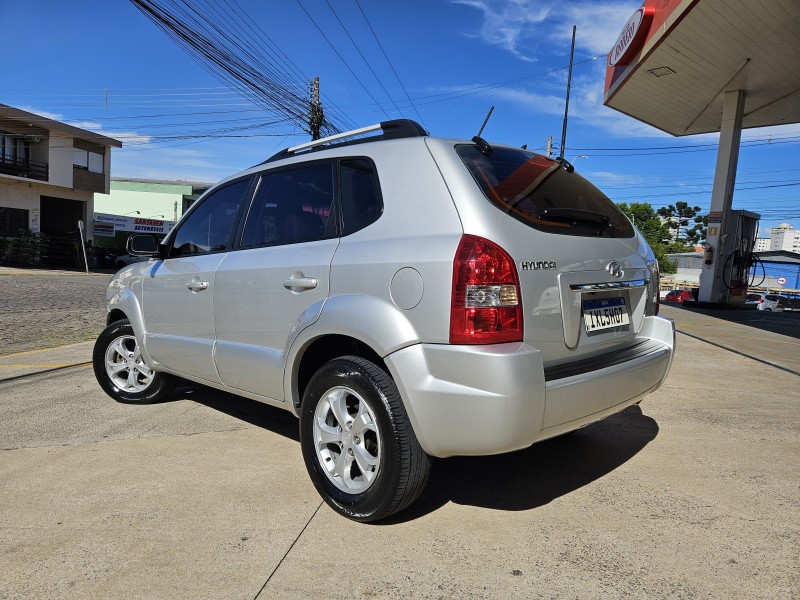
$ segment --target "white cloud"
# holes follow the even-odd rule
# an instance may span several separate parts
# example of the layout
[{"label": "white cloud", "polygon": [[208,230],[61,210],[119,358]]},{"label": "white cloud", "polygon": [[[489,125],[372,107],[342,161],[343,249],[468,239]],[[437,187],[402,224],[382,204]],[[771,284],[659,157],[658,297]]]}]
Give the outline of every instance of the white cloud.
[{"label": "white cloud", "polygon": [[498,46],[510,52],[522,60],[534,61],[537,48],[541,45],[550,49],[560,46],[564,48],[564,54],[568,54],[572,26],[576,25],[576,48],[588,51],[594,55],[606,54],[614,43],[626,21],[641,4],[639,0],[622,2],[604,0],[600,1],[590,0],[563,2],[555,10],[553,4],[535,0],[452,0],[453,3],[477,9],[482,13],[482,23],[478,32],[469,34],[478,37],[488,44]]},{"label": "white cloud", "polygon": [[63,121],[63,116],[59,114],[41,110],[35,108],[30,106],[19,106],[19,110],[36,114],[45,118],[58,121]]},{"label": "white cloud", "polygon": [[564,39],[564,29],[568,30],[571,37],[571,25],[577,26],[576,37],[576,47],[587,50],[594,55],[607,54],[618,37],[624,25],[637,8],[641,6],[641,1],[629,2],[571,2],[566,4],[564,11],[559,13],[561,15],[560,32],[558,27],[554,27],[554,37],[558,33],[558,39]]},{"label": "white cloud", "polygon": [[498,46],[507,50],[522,60],[531,61],[535,60],[523,47],[536,32],[538,26],[546,20],[551,11],[551,6],[541,6],[537,8],[535,0],[452,0],[454,4],[459,4],[480,10],[484,19],[478,34],[467,34],[479,37],[489,44]]}]

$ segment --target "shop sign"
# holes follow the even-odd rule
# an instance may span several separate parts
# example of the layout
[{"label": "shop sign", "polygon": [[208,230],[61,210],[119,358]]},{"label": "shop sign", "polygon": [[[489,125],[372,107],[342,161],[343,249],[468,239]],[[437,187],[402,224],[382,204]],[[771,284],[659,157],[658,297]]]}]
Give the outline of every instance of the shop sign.
[{"label": "shop sign", "polygon": [[642,6],[629,18],[608,56],[608,65],[613,68],[619,64],[627,64],[635,53],[640,49],[650,25],[655,12],[655,8],[651,6]]},{"label": "shop sign", "polygon": [[115,237],[115,227],[113,223],[106,223],[97,221],[93,221],[93,235],[97,237]]},{"label": "shop sign", "polygon": [[94,213],[94,219],[95,223],[105,223],[113,225],[115,231],[138,232],[143,232],[165,234],[169,232],[174,226],[175,222],[158,219],[142,218],[140,217],[115,215],[103,213]]}]

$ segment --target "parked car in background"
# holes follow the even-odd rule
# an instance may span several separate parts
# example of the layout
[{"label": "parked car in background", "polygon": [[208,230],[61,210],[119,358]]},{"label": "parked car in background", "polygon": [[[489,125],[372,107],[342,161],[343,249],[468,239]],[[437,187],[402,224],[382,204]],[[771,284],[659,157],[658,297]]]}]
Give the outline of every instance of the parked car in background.
[{"label": "parked car in background", "polygon": [[691,290],[673,290],[668,292],[664,298],[663,297],[663,302],[674,302],[681,303],[687,300],[693,300],[694,298],[693,294]]},{"label": "parked car in background", "polygon": [[746,303],[755,304],[757,305],[758,310],[775,311],[783,311],[786,306],[791,302],[788,296],[780,294],[765,292],[758,293],[749,293],[746,298]]},{"label": "parked car in background", "polygon": [[116,257],[114,263],[116,267],[121,268],[126,266],[137,262],[141,262],[149,260],[150,256],[140,256],[125,254]]}]

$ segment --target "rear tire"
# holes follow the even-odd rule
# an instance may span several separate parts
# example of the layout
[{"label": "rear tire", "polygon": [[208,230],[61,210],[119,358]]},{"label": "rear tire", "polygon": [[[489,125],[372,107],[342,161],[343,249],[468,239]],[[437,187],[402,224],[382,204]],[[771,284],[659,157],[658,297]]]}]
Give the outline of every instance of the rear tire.
[{"label": "rear tire", "polygon": [[154,371],[144,362],[138,342],[128,319],[123,319],[108,326],[99,336],[93,349],[93,367],[96,378],[101,387],[111,398],[121,403],[142,404],[154,403],[162,400],[171,393],[178,381],[174,376]]},{"label": "rear tire", "polygon": [[358,522],[370,522],[385,518],[406,508],[418,498],[427,483],[431,465],[430,457],[420,447],[410,423],[397,387],[389,375],[375,364],[361,357],[345,356],[326,363],[314,374],[306,389],[300,411],[300,441],[306,467],[316,488],[325,501],[340,514]]}]

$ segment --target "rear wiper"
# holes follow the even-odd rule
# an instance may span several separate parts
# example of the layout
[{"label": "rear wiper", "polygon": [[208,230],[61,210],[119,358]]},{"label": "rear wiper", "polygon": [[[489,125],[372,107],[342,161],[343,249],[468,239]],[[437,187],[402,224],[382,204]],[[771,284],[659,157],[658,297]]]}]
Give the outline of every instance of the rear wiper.
[{"label": "rear wiper", "polygon": [[607,216],[593,211],[571,208],[547,208],[539,215],[538,219],[567,222],[573,225],[581,225],[591,227],[597,227],[600,233],[604,228],[616,229],[616,226],[612,224]]}]

